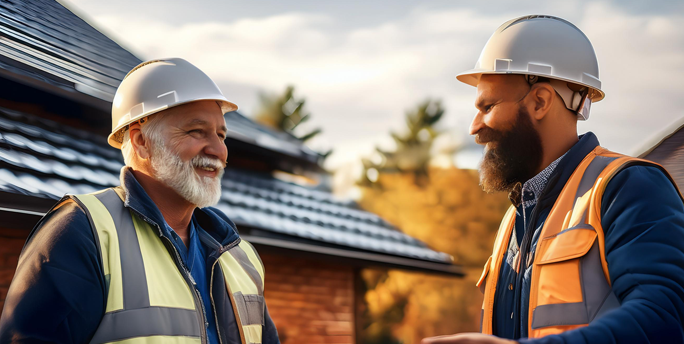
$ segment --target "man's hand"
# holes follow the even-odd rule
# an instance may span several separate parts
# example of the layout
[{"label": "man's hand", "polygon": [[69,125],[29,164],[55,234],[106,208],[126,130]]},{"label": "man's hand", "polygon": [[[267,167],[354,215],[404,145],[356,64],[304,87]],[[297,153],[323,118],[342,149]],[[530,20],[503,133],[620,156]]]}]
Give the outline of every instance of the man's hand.
[{"label": "man's hand", "polygon": [[479,333],[461,333],[461,334],[441,336],[436,337],[424,338],[421,342],[421,344],[516,344],[517,342],[511,340],[499,338],[491,335],[487,335]]}]

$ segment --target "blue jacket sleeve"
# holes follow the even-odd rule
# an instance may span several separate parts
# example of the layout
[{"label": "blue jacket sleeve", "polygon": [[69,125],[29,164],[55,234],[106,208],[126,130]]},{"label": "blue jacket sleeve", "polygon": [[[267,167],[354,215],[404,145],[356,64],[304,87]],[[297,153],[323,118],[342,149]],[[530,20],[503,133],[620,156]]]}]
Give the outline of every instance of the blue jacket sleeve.
[{"label": "blue jacket sleeve", "polygon": [[684,343],[684,205],[668,178],[657,167],[633,166],[621,171],[610,181],[602,199],[602,225],[604,229],[606,254],[613,290],[622,305],[585,327],[560,334],[532,340],[522,339],[520,343],[548,344],[649,343]]},{"label": "blue jacket sleeve", "polygon": [[267,306],[265,309],[265,323],[263,331],[262,344],[280,344],[280,342],[277,331],[276,327],[268,312]]},{"label": "blue jacket sleeve", "polygon": [[95,331],[104,313],[105,297],[105,284],[98,251],[87,215],[73,200],[66,200],[58,205],[42,219],[30,235],[20,256],[14,278],[9,288],[0,322],[0,343],[87,343]]}]

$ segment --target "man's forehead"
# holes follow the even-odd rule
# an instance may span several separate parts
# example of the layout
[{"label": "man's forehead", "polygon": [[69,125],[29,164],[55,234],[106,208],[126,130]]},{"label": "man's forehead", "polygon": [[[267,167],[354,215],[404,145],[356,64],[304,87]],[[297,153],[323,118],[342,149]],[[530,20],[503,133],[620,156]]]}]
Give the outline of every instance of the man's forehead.
[{"label": "man's forehead", "polygon": [[225,118],[221,115],[220,119],[216,116],[188,116],[185,120],[183,124],[187,126],[197,125],[198,126],[211,126],[215,125],[219,127],[224,130],[226,130],[226,123]]},{"label": "man's forehead", "polygon": [[514,92],[518,89],[525,86],[525,82],[523,77],[519,75],[482,75],[477,87],[477,98],[476,102],[493,98],[499,98],[504,97],[512,92]]},{"label": "man's forehead", "polygon": [[185,104],[166,110],[168,117],[178,125],[225,125],[225,119],[220,108],[212,101],[211,103],[207,102],[201,102]]}]

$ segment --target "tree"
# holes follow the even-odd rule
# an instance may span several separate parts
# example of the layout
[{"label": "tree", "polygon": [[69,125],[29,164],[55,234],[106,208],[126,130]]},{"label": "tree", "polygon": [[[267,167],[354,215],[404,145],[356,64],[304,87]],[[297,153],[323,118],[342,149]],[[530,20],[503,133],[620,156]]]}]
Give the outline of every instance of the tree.
[{"label": "tree", "polygon": [[403,133],[390,132],[397,148],[393,151],[386,151],[376,147],[376,150],[381,158],[373,160],[367,159],[362,160],[365,171],[360,184],[366,186],[375,185],[379,173],[388,172],[410,172],[414,174],[416,183],[423,186],[427,180],[429,163],[432,157],[431,152],[434,139],[442,133],[437,130],[436,126],[443,116],[445,111],[439,100],[428,99],[418,104],[416,109],[406,112],[406,119],[407,131]]},{"label": "tree", "polygon": [[302,98],[298,99],[294,97],[294,86],[287,86],[283,94],[277,95],[262,93],[259,95],[260,101],[260,108],[255,117],[255,121],[281,131],[288,132],[303,142],[307,141],[321,133],[321,129],[317,128],[306,134],[297,137],[294,132],[297,127],[310,119],[310,114],[304,109],[306,100]]},{"label": "tree", "polygon": [[[272,128],[276,130],[288,133],[300,141],[305,142],[310,140],[322,132],[321,128],[316,128],[305,134],[297,136],[294,131],[302,124],[310,119],[310,114],[305,108],[305,98],[295,98],[295,90],[294,86],[287,86],[284,92],[281,95],[261,93],[259,96],[260,102],[260,106],[255,118],[256,121]],[[320,154],[325,159],[333,152],[330,150],[325,153]]]},{"label": "tree", "polygon": [[[365,174],[360,182],[362,197],[359,203],[362,209],[375,213],[397,226],[401,231],[426,243],[433,249],[451,254],[466,273],[463,278],[445,277],[405,271],[364,269],[361,274],[365,289],[363,312],[360,317],[363,327],[360,334],[362,342],[372,344],[417,343],[424,337],[468,331],[478,331],[482,298],[480,291],[474,286],[489,255],[499,221],[510,204],[504,194],[486,194],[481,190],[477,171],[429,166],[434,154],[433,143],[442,133],[436,128],[445,113],[440,102],[427,99],[406,114],[406,130],[401,133],[391,132],[397,148],[391,151],[376,149],[377,153],[372,159],[363,159]],[[451,155],[458,150],[456,144],[442,152]]]},{"label": "tree", "polygon": [[382,187],[363,187],[359,204],[362,209],[375,213],[396,226],[403,232],[426,243],[432,248],[453,255],[455,263],[462,267],[466,275],[462,278],[456,278],[396,270],[364,269],[361,274],[366,290],[364,298],[365,310],[361,316],[363,327],[360,335],[363,343],[419,343],[421,338],[467,331],[478,331],[479,327],[482,295],[475,285],[490,254],[499,223],[510,203],[504,193],[488,194],[481,190],[477,171],[448,168],[429,167],[430,178],[425,186],[415,185],[413,173],[380,173],[376,183]]}]

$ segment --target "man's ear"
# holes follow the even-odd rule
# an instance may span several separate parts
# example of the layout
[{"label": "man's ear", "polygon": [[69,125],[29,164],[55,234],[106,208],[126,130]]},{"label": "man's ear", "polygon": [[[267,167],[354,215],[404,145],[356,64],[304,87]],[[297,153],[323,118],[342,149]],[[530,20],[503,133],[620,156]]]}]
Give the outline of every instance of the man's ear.
[{"label": "man's ear", "polygon": [[529,111],[532,118],[539,120],[543,119],[550,111],[552,107],[553,103],[556,99],[556,95],[555,91],[551,85],[547,83],[538,83],[533,85],[533,89],[531,92],[530,97],[531,105],[533,105],[531,111]]},{"label": "man's ear", "polygon": [[146,144],[147,142],[145,138],[142,133],[140,124],[137,122],[130,126],[128,132],[131,144],[138,157],[144,160],[148,159],[151,155],[149,148]]}]

